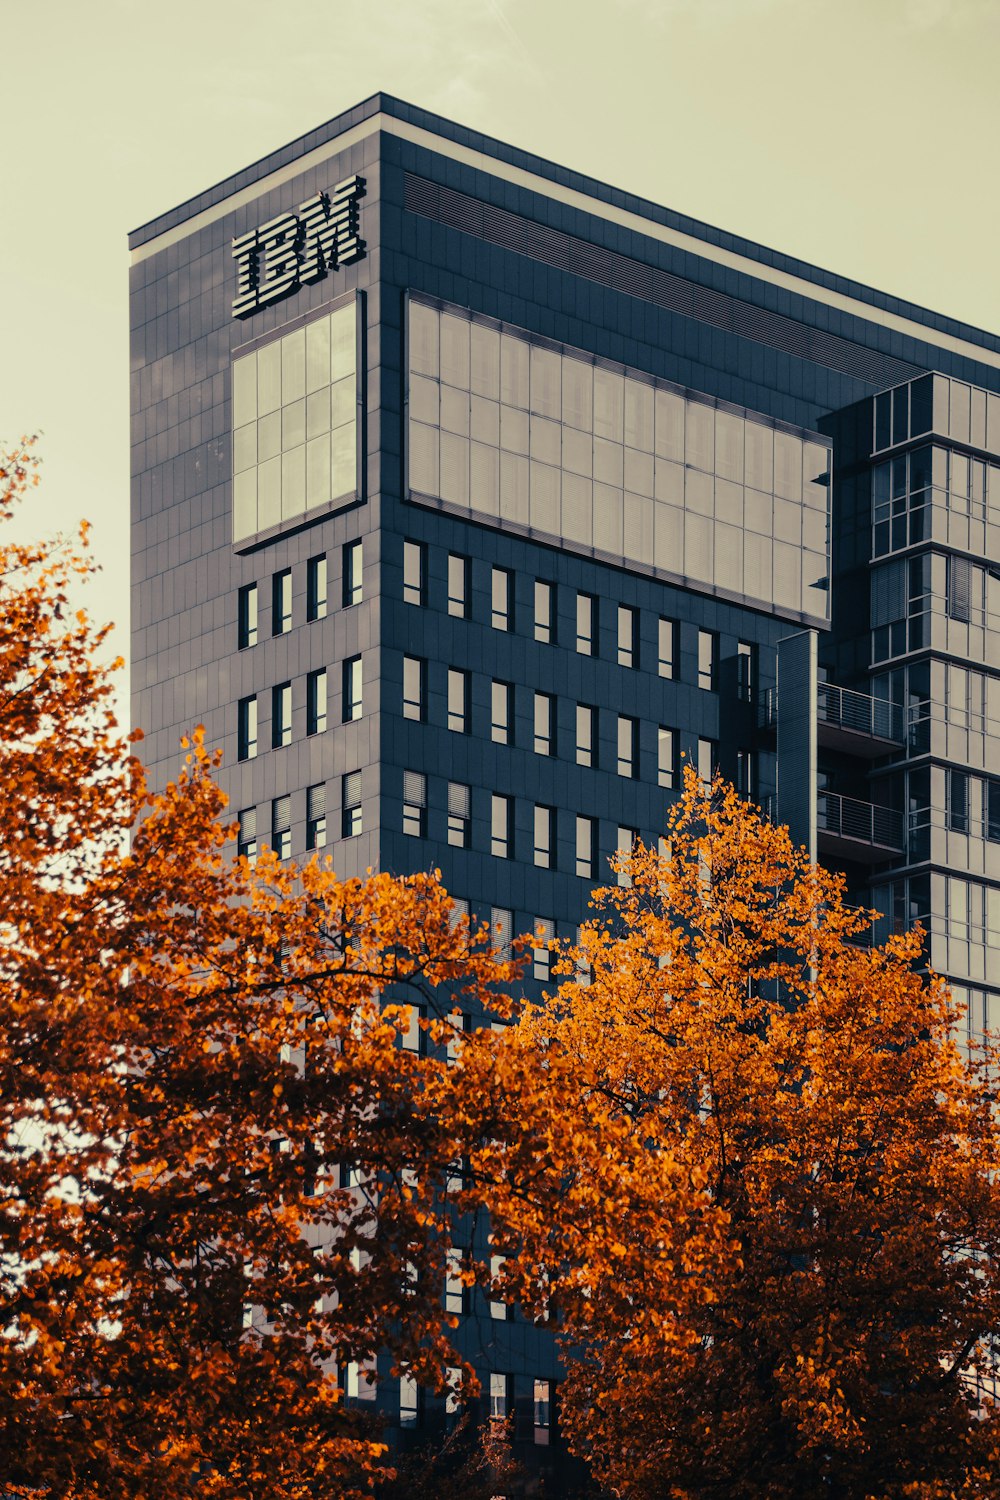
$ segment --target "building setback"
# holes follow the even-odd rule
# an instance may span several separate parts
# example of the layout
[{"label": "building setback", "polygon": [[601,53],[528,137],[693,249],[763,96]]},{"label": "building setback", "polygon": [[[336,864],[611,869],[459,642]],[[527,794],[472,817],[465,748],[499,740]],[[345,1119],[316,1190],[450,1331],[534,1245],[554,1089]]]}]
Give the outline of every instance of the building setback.
[{"label": "building setback", "polygon": [[[300,860],[322,847],[342,875],[440,866],[449,889],[502,935],[539,924],[572,937],[613,851],[660,834],[685,763],[724,773],[846,877],[855,899],[882,912],[877,935],[924,921],[932,963],[968,1002],[970,1030],[1000,1023],[1000,339],[689,219],[380,94],[132,233],[132,709],[155,785],[175,774],[181,734],[200,721],[225,754],[221,775],[249,854],[265,841]],[[462,1352],[477,1366],[491,1411],[514,1413],[520,1453],[544,1463],[560,1452],[552,1337],[512,1310],[453,1290]],[[432,1433],[445,1407],[386,1377],[373,1386],[345,1371],[351,1399],[374,1400],[404,1432]],[[526,982],[537,994],[549,976],[539,949]]]}]

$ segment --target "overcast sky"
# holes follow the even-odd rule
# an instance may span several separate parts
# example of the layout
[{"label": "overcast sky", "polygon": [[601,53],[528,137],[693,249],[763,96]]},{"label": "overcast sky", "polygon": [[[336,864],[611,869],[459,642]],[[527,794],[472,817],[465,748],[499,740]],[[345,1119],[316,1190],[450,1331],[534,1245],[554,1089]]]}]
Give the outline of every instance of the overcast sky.
[{"label": "overcast sky", "polygon": [[128,459],[127,232],[380,89],[668,206],[996,333],[1000,331],[1000,0],[354,0],[171,0],[0,0],[5,57],[0,112],[5,198],[0,245],[0,439],[42,429],[45,469],[29,521],[35,531],[90,518],[104,573],[89,603],[120,626],[118,647],[128,650]]}]

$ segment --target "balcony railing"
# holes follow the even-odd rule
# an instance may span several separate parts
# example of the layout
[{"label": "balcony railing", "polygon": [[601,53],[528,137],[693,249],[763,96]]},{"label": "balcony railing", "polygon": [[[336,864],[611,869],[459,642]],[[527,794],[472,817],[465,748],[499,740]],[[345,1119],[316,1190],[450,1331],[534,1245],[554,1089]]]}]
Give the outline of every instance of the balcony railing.
[{"label": "balcony railing", "polygon": [[822,681],[818,686],[817,708],[819,720],[833,727],[872,738],[900,742],[904,740],[904,717],[901,705]]},{"label": "balcony railing", "polygon": [[827,835],[829,842],[842,846],[859,845],[872,849],[901,852],[904,844],[902,814],[894,810],[826,791],[818,791],[817,796],[817,829],[820,835]]}]

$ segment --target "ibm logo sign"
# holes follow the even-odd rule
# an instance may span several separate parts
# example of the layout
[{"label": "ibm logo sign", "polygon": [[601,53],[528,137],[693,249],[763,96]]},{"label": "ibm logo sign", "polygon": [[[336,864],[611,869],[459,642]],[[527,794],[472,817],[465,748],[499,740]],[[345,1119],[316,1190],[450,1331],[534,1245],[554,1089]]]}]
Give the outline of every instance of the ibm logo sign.
[{"label": "ibm logo sign", "polygon": [[365,178],[355,175],[339,183],[330,194],[320,192],[299,206],[297,214],[283,213],[267,223],[232,240],[232,254],[237,263],[237,294],[232,305],[234,317],[246,317],[258,308],[283,297],[301,285],[318,280],[337,267],[357,261],[365,256],[365,242],[359,235],[359,201],[365,192]]}]

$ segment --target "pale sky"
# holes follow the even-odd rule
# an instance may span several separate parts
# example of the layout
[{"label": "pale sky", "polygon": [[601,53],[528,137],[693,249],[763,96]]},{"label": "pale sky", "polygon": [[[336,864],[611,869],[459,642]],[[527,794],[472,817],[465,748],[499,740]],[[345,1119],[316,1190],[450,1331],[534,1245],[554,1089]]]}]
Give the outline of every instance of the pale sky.
[{"label": "pale sky", "polygon": [[4,58],[0,134],[6,205],[0,242],[0,439],[41,428],[44,474],[27,522],[35,532],[90,518],[104,573],[87,601],[96,614],[119,623],[117,649],[128,653],[128,455],[127,232],[380,89],[685,213],[1000,334],[1000,0],[354,0],[171,0],[0,0]]}]

